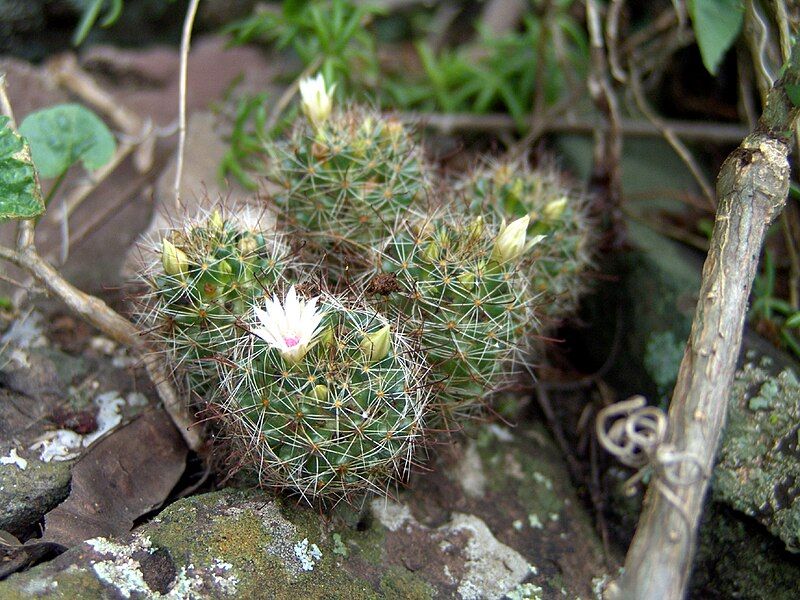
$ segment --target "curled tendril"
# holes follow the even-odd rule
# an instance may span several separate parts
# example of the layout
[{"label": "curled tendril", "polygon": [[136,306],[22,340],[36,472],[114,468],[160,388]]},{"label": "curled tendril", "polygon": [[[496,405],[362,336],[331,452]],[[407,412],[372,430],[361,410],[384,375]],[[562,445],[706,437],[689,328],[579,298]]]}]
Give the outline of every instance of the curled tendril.
[{"label": "curled tendril", "polygon": [[690,525],[686,511],[675,489],[680,486],[689,486],[708,476],[707,470],[697,456],[692,453],[677,450],[673,445],[665,442],[668,429],[667,415],[660,408],[648,406],[644,397],[636,396],[611,405],[599,411],[596,423],[596,430],[599,441],[603,448],[627,466],[638,469],[636,473],[625,482],[626,493],[633,493],[640,481],[652,473],[655,488],[677,511],[687,529]]}]

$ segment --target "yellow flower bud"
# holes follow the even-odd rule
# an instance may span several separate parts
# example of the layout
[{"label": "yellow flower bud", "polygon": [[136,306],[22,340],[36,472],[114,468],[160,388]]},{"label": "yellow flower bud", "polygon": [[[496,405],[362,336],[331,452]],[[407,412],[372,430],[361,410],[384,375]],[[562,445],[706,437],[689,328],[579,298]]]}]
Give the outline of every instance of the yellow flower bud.
[{"label": "yellow flower bud", "polygon": [[319,335],[318,339],[318,343],[326,347],[330,347],[334,345],[335,341],[335,336],[333,327],[328,327]]},{"label": "yellow flower bud", "polygon": [[313,125],[318,128],[325,122],[332,112],[333,101],[332,96],[335,86],[333,84],[330,88],[326,88],[326,84],[322,74],[318,74],[313,78],[309,77],[300,81],[299,86],[301,97],[301,108],[303,112]]},{"label": "yellow flower bud", "polygon": [[438,260],[440,251],[440,247],[438,243],[434,240],[433,240],[427,244],[422,253],[422,257],[429,263],[434,263]]},{"label": "yellow flower bud", "polygon": [[561,198],[550,202],[542,209],[542,213],[545,218],[549,220],[555,220],[561,217],[565,210],[569,199],[565,196]]},{"label": "yellow flower bud", "polygon": [[484,225],[484,221],[482,216],[478,216],[468,227],[468,237],[475,239],[480,238],[483,233],[485,227]]},{"label": "yellow flower bud", "polygon": [[319,402],[323,402],[327,400],[329,391],[326,385],[318,384],[320,385],[316,385],[312,391],[312,397]]},{"label": "yellow flower bud", "polygon": [[520,178],[514,179],[514,181],[509,192],[510,197],[517,201],[521,201],[522,197],[524,193],[524,181]]},{"label": "yellow flower bud", "polygon": [[208,227],[214,232],[221,232],[224,228],[224,221],[219,211],[215,209],[211,215],[208,220]]},{"label": "yellow flower bud", "polygon": [[249,234],[245,234],[239,241],[237,245],[238,249],[242,256],[248,256],[252,254],[256,251],[258,247],[258,243],[254,236]]},{"label": "yellow flower bud", "polygon": [[371,333],[366,333],[363,338],[360,345],[361,350],[365,353],[368,362],[375,362],[381,360],[387,356],[389,352],[391,344],[391,332],[390,325],[388,324],[378,331]]},{"label": "yellow flower bud", "polygon": [[184,252],[171,243],[168,239],[164,239],[162,243],[162,264],[166,274],[172,276],[182,275],[186,273],[188,268],[188,257]]},{"label": "yellow flower bud", "polygon": [[524,251],[527,229],[531,218],[527,215],[514,221],[507,225],[504,223],[496,240],[492,256],[493,259],[500,263],[512,260],[518,257]]}]

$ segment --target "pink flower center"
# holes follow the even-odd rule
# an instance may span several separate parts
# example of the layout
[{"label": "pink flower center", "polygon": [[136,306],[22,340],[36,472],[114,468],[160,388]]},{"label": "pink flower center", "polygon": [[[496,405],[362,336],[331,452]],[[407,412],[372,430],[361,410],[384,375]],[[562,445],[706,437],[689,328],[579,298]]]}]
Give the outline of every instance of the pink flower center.
[{"label": "pink flower center", "polygon": [[285,337],[284,340],[285,345],[289,348],[290,348],[294,347],[298,345],[300,341],[300,337]]}]

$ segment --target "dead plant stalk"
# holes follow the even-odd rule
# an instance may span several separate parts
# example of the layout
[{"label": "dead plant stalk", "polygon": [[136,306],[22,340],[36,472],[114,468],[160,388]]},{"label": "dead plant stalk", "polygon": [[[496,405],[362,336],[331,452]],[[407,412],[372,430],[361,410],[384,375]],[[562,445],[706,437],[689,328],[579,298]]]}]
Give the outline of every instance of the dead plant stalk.
[{"label": "dead plant stalk", "polygon": [[788,156],[799,111],[786,92],[800,87],[800,44],[795,43],[781,79],[771,89],[758,126],[724,162],[717,181],[718,210],[709,252],[704,267],[700,292],[692,329],[680,368],[669,412],[669,432],[666,442],[675,455],[692,458],[669,465],[669,478],[657,477],[663,485],[666,479],[672,480],[668,494],[651,484],[647,492],[639,525],[627,555],[623,575],[606,590],[606,598],[633,600],[649,599],[678,600],[683,599],[691,570],[698,525],[719,440],[726,418],[727,404],[740,351],[747,304],[768,226],[782,211],[788,194],[789,180]]}]

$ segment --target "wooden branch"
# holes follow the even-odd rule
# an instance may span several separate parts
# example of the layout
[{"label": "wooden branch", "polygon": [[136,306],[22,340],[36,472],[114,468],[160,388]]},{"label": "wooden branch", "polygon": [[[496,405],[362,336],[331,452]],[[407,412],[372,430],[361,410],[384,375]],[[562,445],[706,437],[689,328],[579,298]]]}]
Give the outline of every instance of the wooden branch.
[{"label": "wooden branch", "polygon": [[[504,113],[477,114],[469,113],[446,113],[402,112],[395,115],[403,122],[431,128],[446,133],[461,131],[473,132],[517,130],[518,126],[512,117]],[[679,138],[690,141],[703,141],[724,144],[738,143],[750,132],[746,126],[733,123],[716,123],[704,121],[672,120],[663,120],[660,122]],[[570,115],[561,117],[548,115],[547,122],[540,124],[541,128],[540,133],[568,133],[591,134],[598,130],[604,131],[609,125],[597,119]],[[660,129],[646,120],[620,118],[619,123],[620,132],[627,137],[658,137],[662,135]]]},{"label": "wooden branch", "polygon": [[679,600],[684,597],[694,554],[697,530],[720,436],[725,423],[730,391],[740,350],[747,304],[767,228],[785,206],[789,183],[788,154],[798,111],[785,90],[800,87],[800,44],[795,44],[783,77],[770,91],[765,109],[757,127],[725,161],[717,180],[718,211],[710,248],[704,268],[698,304],[669,411],[669,435],[662,454],[674,457],[667,477],[656,475],[648,490],[638,528],[628,552],[623,575],[606,590],[606,598]]}]

